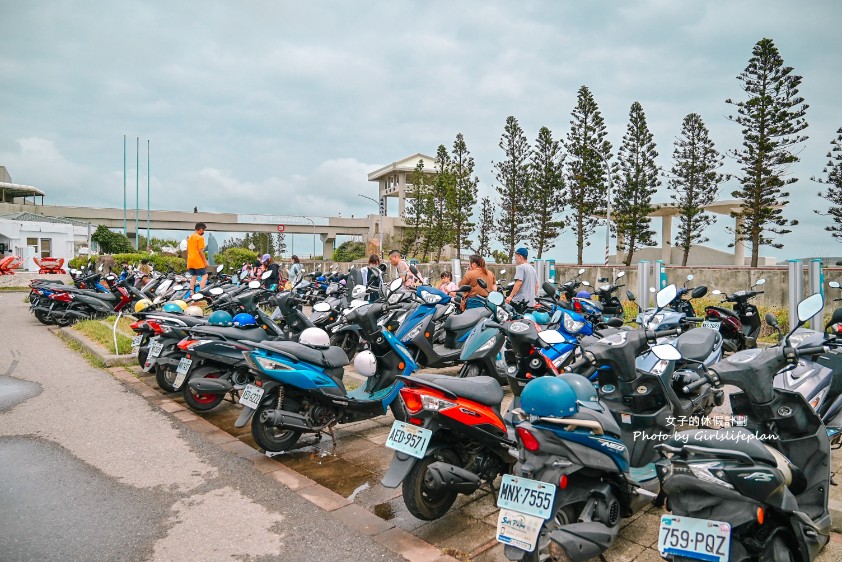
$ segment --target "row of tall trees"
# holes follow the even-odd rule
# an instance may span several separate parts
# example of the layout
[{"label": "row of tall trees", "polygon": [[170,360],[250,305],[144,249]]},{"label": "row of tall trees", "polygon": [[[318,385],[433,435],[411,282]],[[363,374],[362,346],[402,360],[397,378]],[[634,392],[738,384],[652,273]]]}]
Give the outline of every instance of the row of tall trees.
[{"label": "row of tall trees", "polygon": [[[473,222],[473,207],[477,202],[477,179],[474,174],[474,164],[460,132],[449,154],[443,144],[437,150],[434,177],[427,176],[420,161],[412,180],[414,189],[407,218],[412,233],[404,238],[404,251],[439,260],[442,246],[452,244],[459,255],[467,247],[487,257],[493,240],[503,245],[505,257],[511,261],[516,247],[527,242],[538,258],[554,246],[555,240],[567,228],[576,239],[578,264],[608,206],[610,193],[612,227],[628,265],[638,249],[656,244],[650,216],[656,209],[652,200],[665,178],[672,203],[678,210],[678,223],[674,243],[681,249],[685,266],[691,247],[709,241],[704,232],[716,219],[704,209],[718,198],[722,184],[733,176],[723,173],[724,156],[716,147],[700,114],[690,113],[684,118],[680,134],[674,141],[671,166],[667,171],[657,164],[659,154],[642,105],[636,101],[631,105],[626,132],[615,158],[602,115],[591,91],[585,85],[579,89],[565,140],[554,138],[550,128],[541,127],[532,146],[515,116],[508,117],[498,144],[504,156],[493,164],[497,205],[488,197],[479,202],[478,227]],[[799,161],[798,146],[809,138],[804,133],[808,106],[798,92],[802,79],[784,61],[772,40],[763,38],[754,47],[747,66],[738,77],[745,99],[725,101],[737,110],[727,118],[741,127],[743,146],[726,152],[740,167],[734,176],[739,186],[730,193],[743,204],[731,217],[736,218],[735,239],[751,248],[751,264],[756,267],[761,246],[783,247],[780,239],[797,222],[786,218],[783,212],[790,194],[786,189],[799,180],[788,172],[792,164]],[[826,229],[842,242],[842,127],[832,144],[824,177],[814,178],[827,187],[821,195],[831,203],[828,213],[835,223]],[[477,229],[476,243],[468,241]]]},{"label": "row of tall trees", "polygon": [[242,248],[254,251],[259,255],[268,254],[275,256],[279,256],[286,252],[286,246],[285,235],[282,233],[248,233],[243,236],[226,239],[220,247],[219,252],[221,253],[230,248]]}]

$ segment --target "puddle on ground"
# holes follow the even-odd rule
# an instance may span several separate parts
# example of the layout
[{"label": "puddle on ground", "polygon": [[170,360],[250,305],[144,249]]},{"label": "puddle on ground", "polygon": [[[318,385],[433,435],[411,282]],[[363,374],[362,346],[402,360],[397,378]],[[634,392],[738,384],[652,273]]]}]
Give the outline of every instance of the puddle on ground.
[{"label": "puddle on ground", "polygon": [[384,503],[378,504],[373,507],[373,513],[382,519],[387,521],[393,519],[396,515],[392,506],[389,501]]},{"label": "puddle on ground", "polygon": [[38,395],[42,392],[42,386],[36,383],[15,378],[15,377],[2,375],[0,378],[0,412],[9,410],[25,401]]}]

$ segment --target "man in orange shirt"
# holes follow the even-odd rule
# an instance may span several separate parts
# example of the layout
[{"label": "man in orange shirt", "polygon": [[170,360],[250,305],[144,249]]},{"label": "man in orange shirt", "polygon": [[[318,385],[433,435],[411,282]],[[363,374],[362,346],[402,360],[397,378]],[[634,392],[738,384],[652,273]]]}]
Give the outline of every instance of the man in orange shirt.
[{"label": "man in orange shirt", "polygon": [[205,242],[203,235],[206,228],[205,224],[200,222],[195,225],[195,232],[191,234],[187,241],[187,264],[188,272],[191,276],[190,285],[190,293],[194,294],[196,280],[197,276],[201,276],[200,287],[200,291],[204,289],[207,278],[207,271],[209,264],[204,254]]}]

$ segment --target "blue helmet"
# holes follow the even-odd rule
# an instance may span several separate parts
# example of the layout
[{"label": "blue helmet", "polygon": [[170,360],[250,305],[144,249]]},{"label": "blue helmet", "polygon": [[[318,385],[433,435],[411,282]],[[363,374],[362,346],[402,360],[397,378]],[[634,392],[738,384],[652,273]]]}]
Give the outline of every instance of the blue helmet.
[{"label": "blue helmet", "polygon": [[183,309],[177,304],[173,302],[167,302],[162,308],[163,312],[179,314],[183,314]]},{"label": "blue helmet", "polygon": [[551,376],[545,376],[530,381],[525,387],[521,395],[521,408],[528,414],[540,417],[555,417],[562,418],[578,413],[577,396],[573,388],[563,378]]},{"label": "blue helmet", "polygon": [[233,322],[233,326],[241,328],[252,327],[257,325],[255,318],[251,314],[245,313],[239,313],[233,317],[232,322]]},{"label": "blue helmet", "polygon": [[551,319],[550,315],[544,311],[535,311],[530,314],[535,322],[540,325],[548,325]]},{"label": "blue helmet", "polygon": [[230,327],[232,324],[232,319],[231,314],[223,310],[219,310],[212,313],[208,318],[208,324],[213,326],[217,326]]},{"label": "blue helmet", "polygon": [[577,298],[590,299],[591,295],[588,291],[582,290],[583,291],[579,291],[576,295]]},{"label": "blue helmet", "polygon": [[596,389],[593,383],[585,377],[581,375],[573,373],[566,373],[560,376],[573,390],[576,396],[579,405],[585,405],[592,409],[602,410]]}]

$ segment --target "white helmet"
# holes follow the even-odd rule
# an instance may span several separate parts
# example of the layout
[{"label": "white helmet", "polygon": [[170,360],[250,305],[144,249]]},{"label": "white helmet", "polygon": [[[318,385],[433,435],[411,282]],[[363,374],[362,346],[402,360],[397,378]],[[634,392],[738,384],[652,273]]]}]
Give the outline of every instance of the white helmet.
[{"label": "white helmet", "polygon": [[325,348],[330,346],[330,339],[327,333],[322,329],[315,327],[305,329],[299,336],[299,343],[313,347],[323,347]]},{"label": "white helmet", "polygon": [[353,287],[351,295],[353,299],[364,299],[366,296],[366,288],[361,285],[357,285]]},{"label": "white helmet", "polygon": [[203,311],[201,307],[194,305],[188,307],[184,310],[184,314],[187,315],[197,317],[203,317]]},{"label": "white helmet", "polygon": [[371,377],[376,373],[377,363],[375,355],[369,350],[365,350],[358,354],[357,355],[354,360],[354,368],[359,375],[366,377]]}]

